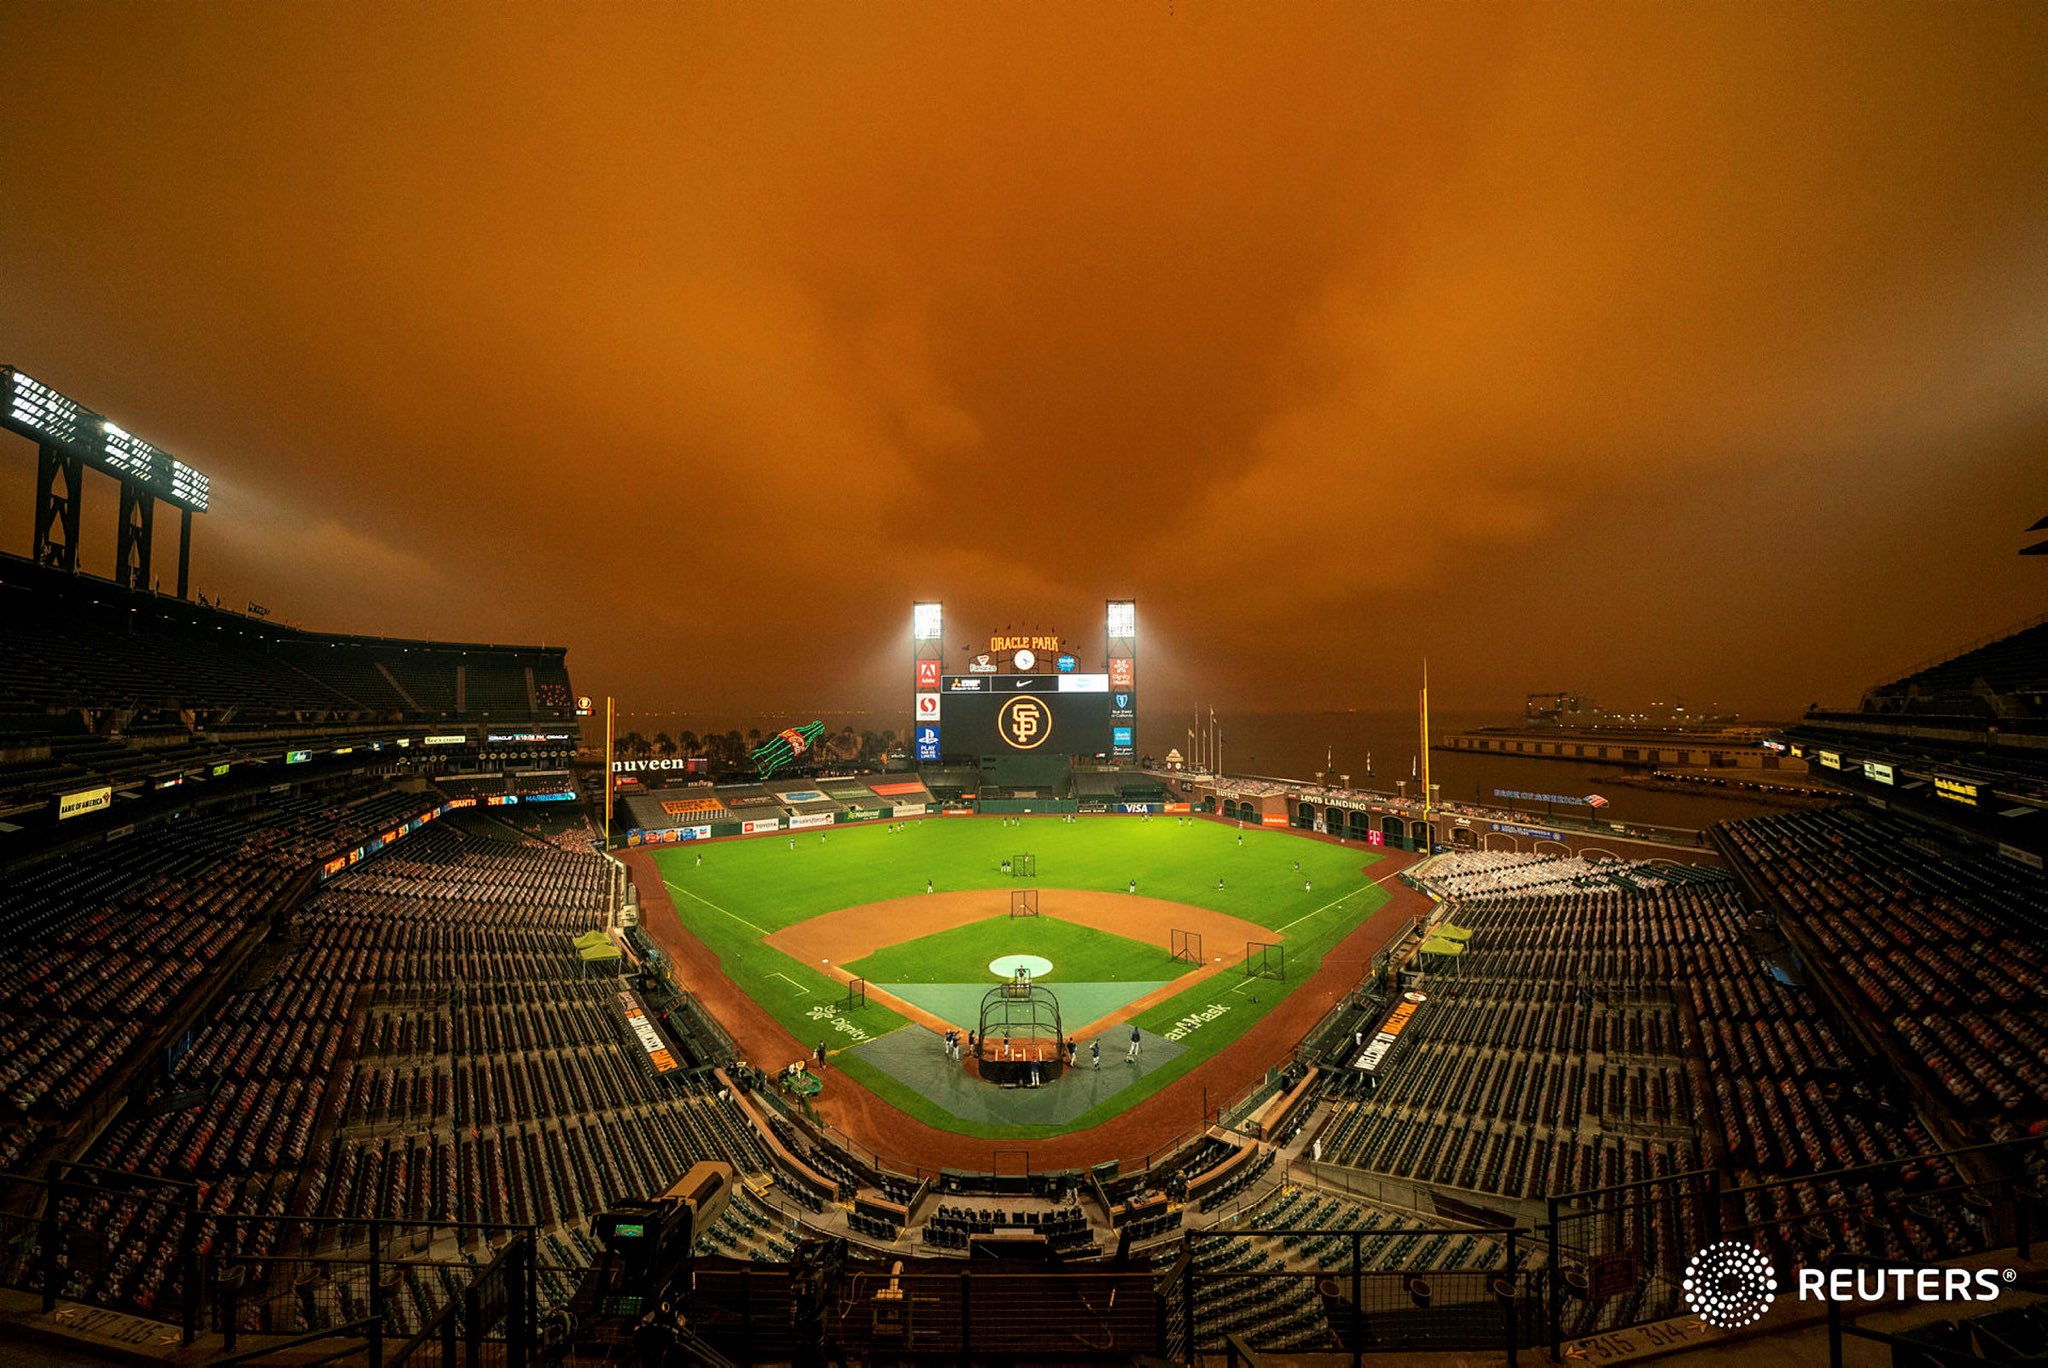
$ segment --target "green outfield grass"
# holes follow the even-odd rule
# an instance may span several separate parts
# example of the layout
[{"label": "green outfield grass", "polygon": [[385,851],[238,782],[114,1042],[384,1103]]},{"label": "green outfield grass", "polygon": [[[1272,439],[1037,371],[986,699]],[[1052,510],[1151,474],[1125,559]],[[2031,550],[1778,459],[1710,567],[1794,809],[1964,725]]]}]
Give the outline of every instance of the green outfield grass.
[{"label": "green outfield grass", "polygon": [[1055,966],[1043,981],[1054,986],[1069,982],[1164,981],[1189,970],[1189,964],[1173,959],[1165,947],[1073,924],[1052,916],[1018,918],[994,916],[987,921],[972,923],[882,949],[844,968],[875,983],[957,983],[996,980],[988,965],[999,956],[1015,953],[1040,955]]},{"label": "green outfield grass", "polygon": [[[1269,929],[1286,948],[1288,982],[1248,981],[1229,970],[1137,1015],[1137,1025],[1164,1034],[1198,1011],[1225,1009],[1180,1037],[1185,1052],[1109,1103],[1062,1126],[989,1126],[965,1122],[857,1058],[840,1056],[846,1070],[879,1095],[937,1128],[991,1138],[1031,1138],[1092,1126],[1166,1085],[1238,1038],[1320,965],[1323,955],[1387,898],[1370,880],[1377,855],[1364,848],[1303,839],[1282,830],[1244,829],[1206,820],[1183,826],[1168,817],[1028,818],[1011,827],[994,818],[914,818],[899,832],[882,822],[842,827],[788,834],[664,848],[651,852],[683,921],[718,957],[728,975],[798,1037],[837,1050],[907,1024],[876,1001],[848,1015],[842,983],[763,943],[765,935],[833,910],[926,891],[1008,890],[1022,885],[1001,872],[1002,860],[1027,851],[1038,857],[1037,887],[1124,892],[1135,878],[1138,893],[1224,912]],[[915,926],[904,926],[900,944],[884,953],[905,966],[923,958],[907,942],[946,951],[944,934],[918,939]],[[1206,953],[1242,962],[1243,946],[1211,946]],[[1144,948],[1147,967],[1166,957],[1164,945]],[[980,964],[1018,945],[1005,944],[972,962]],[[1151,968],[1123,978],[1174,977]],[[1005,928],[1031,922],[999,918]]]}]

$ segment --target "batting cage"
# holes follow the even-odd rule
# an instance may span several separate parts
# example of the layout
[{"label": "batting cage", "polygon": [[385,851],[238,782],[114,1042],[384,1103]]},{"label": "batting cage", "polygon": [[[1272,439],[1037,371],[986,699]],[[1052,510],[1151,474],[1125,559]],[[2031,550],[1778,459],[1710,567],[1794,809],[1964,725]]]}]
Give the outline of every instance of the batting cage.
[{"label": "batting cage", "polygon": [[1172,958],[1199,966],[1204,962],[1202,935],[1198,932],[1173,927],[1170,931],[1169,951]]},{"label": "batting cage", "polygon": [[1048,1082],[1060,1076],[1064,1066],[1064,1038],[1058,999],[1050,989],[1020,978],[990,989],[980,1008],[976,1065],[982,1079],[1005,1085],[1031,1085],[1035,1068],[1038,1083]]}]

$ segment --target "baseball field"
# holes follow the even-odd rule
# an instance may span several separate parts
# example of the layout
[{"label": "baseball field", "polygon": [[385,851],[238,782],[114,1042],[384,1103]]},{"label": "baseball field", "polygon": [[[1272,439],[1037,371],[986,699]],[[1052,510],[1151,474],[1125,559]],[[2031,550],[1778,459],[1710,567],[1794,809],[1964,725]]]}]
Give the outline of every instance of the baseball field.
[{"label": "baseball field", "polygon": [[[917,818],[662,848],[652,856],[680,922],[715,954],[725,975],[801,1042],[826,1044],[828,1089],[835,1069],[933,1128],[991,1139],[1047,1137],[1089,1128],[1143,1100],[1236,1041],[1316,970],[1325,954],[1386,899],[1365,848],[1208,820],[1157,816]],[[997,1089],[946,1065],[941,1032],[974,1029],[978,1004],[1020,955],[1034,957],[1035,978],[1058,996],[1065,1034],[1101,1049],[1109,1069],[1088,1069],[1041,1090]],[[1035,878],[1004,871],[1029,856]],[[850,1006],[848,984],[859,980],[865,1003]],[[1144,1049],[1132,1060],[1127,1043],[1135,1025]]]}]

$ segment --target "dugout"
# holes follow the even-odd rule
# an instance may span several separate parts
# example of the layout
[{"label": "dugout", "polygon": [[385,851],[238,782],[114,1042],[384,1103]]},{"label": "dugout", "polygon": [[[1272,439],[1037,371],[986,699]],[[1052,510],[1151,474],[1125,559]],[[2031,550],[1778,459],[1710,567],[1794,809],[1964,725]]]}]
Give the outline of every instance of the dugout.
[{"label": "dugout", "polygon": [[989,989],[980,1007],[976,1070],[985,1081],[1012,1086],[1029,1084],[1032,1065],[1037,1064],[1040,1084],[1050,1083],[1063,1073],[1065,1043],[1058,1000],[1053,991],[1038,983],[1013,980]]}]

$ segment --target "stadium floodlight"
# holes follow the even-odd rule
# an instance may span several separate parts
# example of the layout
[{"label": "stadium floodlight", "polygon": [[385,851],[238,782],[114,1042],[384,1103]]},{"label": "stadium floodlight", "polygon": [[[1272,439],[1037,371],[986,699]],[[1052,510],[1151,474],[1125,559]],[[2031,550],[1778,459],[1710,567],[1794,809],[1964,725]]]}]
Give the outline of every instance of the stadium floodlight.
[{"label": "stadium floodlight", "polygon": [[1114,639],[1130,639],[1135,637],[1135,601],[1109,601],[1107,607],[1107,636]]},{"label": "stadium floodlight", "polygon": [[171,499],[197,512],[207,512],[210,494],[210,478],[174,458],[171,462],[171,476],[167,493]]},{"label": "stadium floodlight", "polygon": [[87,419],[81,405],[17,370],[7,368],[8,385],[7,406],[7,426],[32,440],[72,449],[86,445]]},{"label": "stadium floodlight", "polygon": [[942,605],[937,602],[920,602],[913,605],[913,641],[935,641],[942,639]]},{"label": "stadium floodlight", "polygon": [[167,482],[164,478],[170,458],[152,444],[129,433],[109,420],[102,423],[101,455],[104,466],[109,472],[143,485],[154,492],[161,492]]}]

